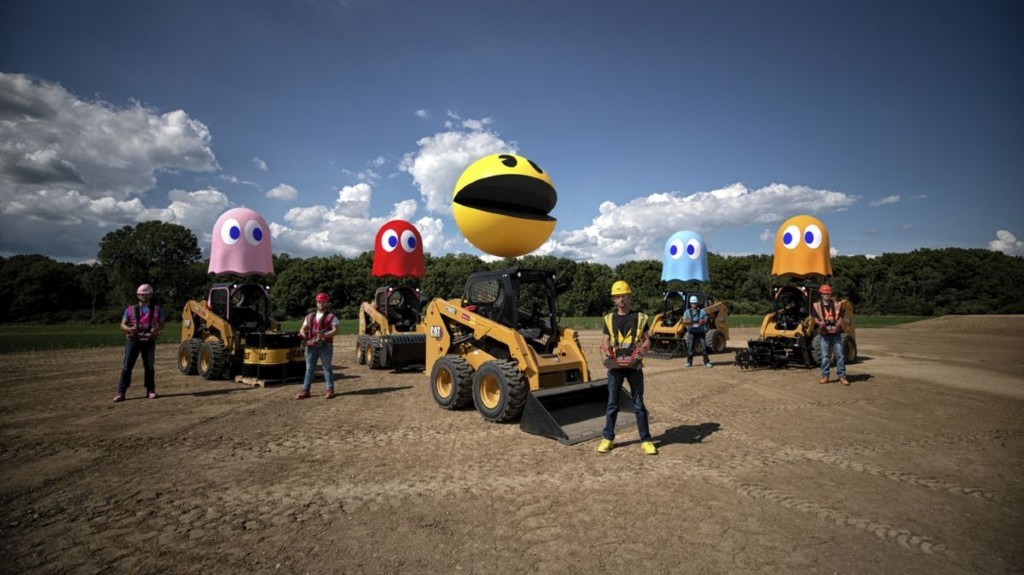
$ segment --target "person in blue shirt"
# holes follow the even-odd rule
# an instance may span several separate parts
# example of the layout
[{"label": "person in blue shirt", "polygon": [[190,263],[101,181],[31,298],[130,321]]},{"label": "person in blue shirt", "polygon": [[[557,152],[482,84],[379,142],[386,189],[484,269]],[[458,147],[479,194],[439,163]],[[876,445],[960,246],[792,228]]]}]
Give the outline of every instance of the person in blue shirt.
[{"label": "person in blue shirt", "polygon": [[683,313],[683,321],[686,327],[685,339],[687,352],[687,359],[685,367],[691,367],[692,363],[695,344],[699,338],[704,365],[708,368],[713,367],[708,357],[708,353],[705,338],[707,330],[708,316],[705,310],[699,308],[699,301],[697,295],[690,295],[689,300],[690,307]]},{"label": "person in blue shirt", "polygon": [[148,399],[158,398],[155,388],[155,353],[156,341],[164,323],[164,315],[161,306],[151,304],[154,289],[148,284],[142,284],[137,289],[138,303],[127,308],[123,314],[120,326],[126,337],[125,349],[121,375],[113,402],[118,403],[125,400],[126,393],[131,384],[132,372],[138,358],[142,357],[144,372],[144,384]]}]

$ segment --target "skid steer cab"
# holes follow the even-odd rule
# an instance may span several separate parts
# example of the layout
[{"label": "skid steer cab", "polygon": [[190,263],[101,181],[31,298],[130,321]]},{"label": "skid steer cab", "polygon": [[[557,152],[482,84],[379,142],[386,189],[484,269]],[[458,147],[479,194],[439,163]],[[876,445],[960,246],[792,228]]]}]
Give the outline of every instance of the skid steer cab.
[{"label": "skid steer cab", "polygon": [[359,328],[356,343],[356,359],[358,364],[367,365],[372,369],[422,367],[425,361],[425,329],[422,319],[423,300],[418,289],[404,286],[396,287],[383,286],[376,290],[373,302],[363,302],[360,307]]},{"label": "skid steer cab", "polygon": [[[560,327],[553,272],[525,268],[474,273],[468,278],[462,298],[448,300],[436,298],[426,308],[426,364],[433,400],[444,409],[456,409],[473,404],[485,420],[492,422],[519,421],[522,430],[572,444],[599,436],[603,428],[605,409],[608,402],[606,381],[591,382],[588,363],[575,330]],[[633,404],[627,394],[619,403],[625,408]],[[627,426],[633,418],[619,417],[620,425]]]},{"label": "skid steer cab", "polygon": [[[736,364],[745,369],[756,368],[783,368],[793,364],[816,368],[821,365],[822,358],[820,344],[821,333],[811,314],[813,302],[820,300],[819,285],[806,283],[802,285],[789,285],[776,288],[772,311],[765,316],[761,325],[759,339],[748,341],[748,348],[735,351]],[[855,319],[852,303],[847,300],[838,301],[843,318],[842,337],[843,358],[846,363],[854,363],[857,358]]]},{"label": "skid steer cab", "polygon": [[279,324],[271,318],[269,292],[265,286],[253,283],[240,284],[225,282],[212,284],[206,300],[191,300],[185,304],[182,316],[181,340],[178,353],[178,368],[184,375],[198,375],[204,379],[229,379],[237,375],[256,378],[261,381],[278,381],[302,375],[304,371],[304,358],[301,339],[298,332],[281,332]]},{"label": "skid steer cab", "polygon": [[683,356],[686,352],[685,343],[686,328],[683,319],[683,314],[689,306],[688,302],[691,295],[698,298],[700,308],[707,312],[708,322],[702,345],[706,346],[709,353],[723,353],[726,349],[729,332],[729,309],[724,301],[717,301],[701,291],[665,291],[663,295],[663,310],[652,318],[650,330],[650,348],[647,355],[656,358],[671,358]]}]

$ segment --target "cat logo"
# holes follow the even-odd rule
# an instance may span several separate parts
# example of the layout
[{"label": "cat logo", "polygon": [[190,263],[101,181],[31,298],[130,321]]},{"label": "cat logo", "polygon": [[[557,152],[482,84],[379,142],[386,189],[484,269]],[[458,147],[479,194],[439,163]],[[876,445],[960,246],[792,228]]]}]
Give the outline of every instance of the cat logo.
[{"label": "cat logo", "polygon": [[430,326],[430,337],[440,340],[442,336],[441,333],[441,326]]}]

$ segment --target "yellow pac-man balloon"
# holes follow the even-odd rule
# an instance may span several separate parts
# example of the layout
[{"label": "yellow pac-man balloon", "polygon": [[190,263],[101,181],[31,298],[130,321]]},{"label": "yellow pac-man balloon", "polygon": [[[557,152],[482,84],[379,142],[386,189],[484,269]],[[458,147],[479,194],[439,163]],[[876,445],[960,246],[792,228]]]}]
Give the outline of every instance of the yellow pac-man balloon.
[{"label": "yellow pac-man balloon", "polygon": [[460,230],[469,242],[485,253],[502,257],[516,257],[530,253],[541,245],[550,237],[557,220],[548,215],[557,203],[557,194],[549,176],[536,164],[524,157],[510,154],[495,154],[479,159],[465,169],[456,184],[453,196],[453,216]]},{"label": "yellow pac-man balloon", "polygon": [[772,274],[782,276],[802,277],[811,275],[832,276],[829,236],[823,223],[814,217],[806,215],[798,215],[786,220],[778,230],[775,242]]}]

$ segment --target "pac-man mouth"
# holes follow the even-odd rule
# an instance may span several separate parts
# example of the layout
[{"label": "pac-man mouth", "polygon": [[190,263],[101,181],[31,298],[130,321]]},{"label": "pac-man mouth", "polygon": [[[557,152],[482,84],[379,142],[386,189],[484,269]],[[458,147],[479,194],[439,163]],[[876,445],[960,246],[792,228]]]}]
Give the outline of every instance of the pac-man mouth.
[{"label": "pac-man mouth", "polygon": [[525,219],[549,221],[555,219],[547,215],[557,203],[557,194],[554,188],[544,181],[533,177],[512,174],[495,176],[482,179],[467,185],[458,192],[453,199],[454,203],[483,211]]}]

